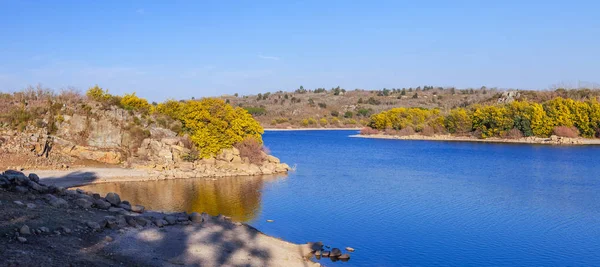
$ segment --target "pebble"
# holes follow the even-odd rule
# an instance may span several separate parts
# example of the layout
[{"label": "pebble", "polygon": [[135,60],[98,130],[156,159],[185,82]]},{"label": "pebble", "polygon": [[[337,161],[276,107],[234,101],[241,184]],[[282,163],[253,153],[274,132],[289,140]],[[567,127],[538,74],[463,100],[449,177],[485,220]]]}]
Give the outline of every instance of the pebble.
[{"label": "pebble", "polygon": [[14,203],[21,206],[25,204],[24,203],[20,201],[13,201],[13,203]]},{"label": "pebble", "polygon": [[23,237],[17,237],[18,241],[22,243],[28,242],[27,241],[27,239]]},{"label": "pebble", "polygon": [[273,220],[269,220],[271,219],[265,221],[271,223],[275,221]]},{"label": "pebble", "polygon": [[345,249],[350,252],[354,252],[356,250],[354,248],[350,247],[346,247]]},{"label": "pebble", "polygon": [[26,203],[27,208],[31,209],[35,209],[37,206],[36,205],[32,203],[28,203],[27,205]]},{"label": "pebble", "polygon": [[25,235],[30,235],[31,233],[30,228],[26,225],[24,225],[20,228],[19,233]]}]

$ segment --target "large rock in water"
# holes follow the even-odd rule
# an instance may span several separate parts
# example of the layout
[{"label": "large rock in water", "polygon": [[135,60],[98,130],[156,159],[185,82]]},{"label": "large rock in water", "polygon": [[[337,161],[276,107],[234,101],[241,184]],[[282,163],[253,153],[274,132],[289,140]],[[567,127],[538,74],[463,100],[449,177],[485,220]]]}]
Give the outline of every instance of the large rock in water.
[{"label": "large rock in water", "polygon": [[121,202],[121,200],[118,194],[114,193],[110,192],[112,193],[108,193],[105,198],[109,203],[115,206],[119,205]]},{"label": "large rock in water", "polygon": [[341,250],[338,248],[333,248],[331,251],[330,256],[333,257],[338,257],[342,255]]}]

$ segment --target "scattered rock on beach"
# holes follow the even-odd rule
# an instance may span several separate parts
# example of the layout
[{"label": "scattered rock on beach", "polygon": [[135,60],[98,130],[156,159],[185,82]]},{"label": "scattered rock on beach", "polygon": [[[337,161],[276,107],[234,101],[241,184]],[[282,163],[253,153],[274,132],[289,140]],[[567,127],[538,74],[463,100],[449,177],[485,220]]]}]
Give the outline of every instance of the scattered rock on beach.
[{"label": "scattered rock on beach", "polygon": [[40,179],[38,175],[33,173],[30,173],[28,177],[30,180],[36,183],[39,183]]},{"label": "scattered rock on beach", "polygon": [[17,240],[22,243],[28,242],[27,241],[27,239],[23,237],[19,237],[21,236],[17,237]]},{"label": "scattered rock on beach", "polygon": [[117,206],[118,205],[120,204],[121,200],[118,194],[114,193],[110,192],[112,193],[108,193],[105,198],[106,200],[107,201],[113,205]]},{"label": "scattered rock on beach", "polygon": [[20,234],[25,235],[30,235],[31,233],[30,229],[27,225],[23,225],[20,229],[19,232]]},{"label": "scattered rock on beach", "polygon": [[190,222],[191,220],[194,223],[201,223],[203,221],[202,218],[201,214],[197,213],[198,212],[194,212],[189,215]]},{"label": "scattered rock on beach", "polygon": [[110,208],[111,208],[111,204],[108,202],[102,199],[95,199],[94,202],[94,204],[98,209],[107,210]]},{"label": "scattered rock on beach", "polygon": [[131,211],[138,213],[143,213],[145,211],[145,207],[141,205],[133,205],[135,206],[131,206]]},{"label": "scattered rock on beach", "polygon": [[93,203],[90,201],[84,198],[80,198],[76,200],[75,199],[75,204],[80,207],[86,209],[88,209],[92,207]]}]

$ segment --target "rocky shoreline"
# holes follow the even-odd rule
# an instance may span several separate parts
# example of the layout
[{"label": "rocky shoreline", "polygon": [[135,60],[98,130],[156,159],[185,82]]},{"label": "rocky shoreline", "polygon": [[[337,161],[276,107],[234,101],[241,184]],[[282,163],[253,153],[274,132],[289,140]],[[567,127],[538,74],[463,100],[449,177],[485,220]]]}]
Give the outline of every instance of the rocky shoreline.
[{"label": "rocky shoreline", "polygon": [[55,266],[75,265],[96,266],[129,265],[160,266],[191,265],[214,266],[228,265],[261,266],[321,266],[309,260],[314,256],[318,258],[329,256],[334,260],[348,260],[350,256],[335,248],[330,251],[323,250],[323,244],[319,242],[298,245],[265,235],[251,226],[234,221],[224,215],[212,216],[205,213],[165,213],[145,210],[143,206],[123,200],[116,193],[108,193],[105,197],[79,189],[75,190],[40,183],[40,177],[32,173],[27,176],[19,171],[8,170],[0,175],[0,222],[0,256],[6,264],[20,266],[40,265]]},{"label": "rocky shoreline", "polygon": [[555,134],[549,138],[531,137],[526,137],[515,139],[500,138],[492,137],[493,138],[480,139],[472,137],[464,137],[448,135],[435,135],[431,136],[415,135],[402,136],[378,134],[374,134],[372,135],[352,135],[349,137],[360,138],[385,139],[404,140],[415,140],[438,141],[470,142],[497,143],[533,144],[550,145],[600,145],[600,139],[571,138],[555,136]]}]

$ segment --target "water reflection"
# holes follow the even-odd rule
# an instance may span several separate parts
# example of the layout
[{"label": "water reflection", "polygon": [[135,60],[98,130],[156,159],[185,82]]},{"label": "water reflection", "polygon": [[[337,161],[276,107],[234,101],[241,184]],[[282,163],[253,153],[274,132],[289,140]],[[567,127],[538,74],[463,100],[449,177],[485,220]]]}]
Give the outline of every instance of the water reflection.
[{"label": "water reflection", "polygon": [[79,187],[85,190],[94,192],[103,195],[109,192],[114,192],[119,194],[123,200],[127,200],[132,204],[143,204],[147,209],[170,212],[205,212],[212,215],[224,214],[231,217],[235,220],[244,222],[253,220],[261,208],[261,191],[265,182],[281,178],[284,176],[264,176],[262,177],[224,177],[216,179],[183,179],[137,182],[125,182],[96,184]]}]

